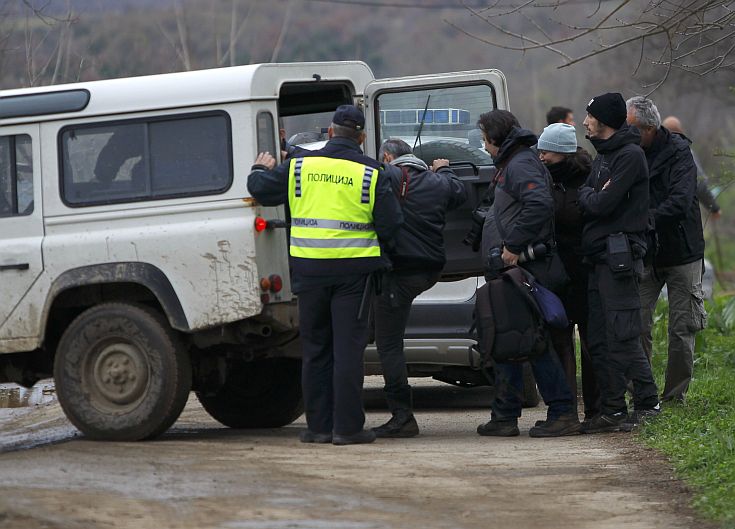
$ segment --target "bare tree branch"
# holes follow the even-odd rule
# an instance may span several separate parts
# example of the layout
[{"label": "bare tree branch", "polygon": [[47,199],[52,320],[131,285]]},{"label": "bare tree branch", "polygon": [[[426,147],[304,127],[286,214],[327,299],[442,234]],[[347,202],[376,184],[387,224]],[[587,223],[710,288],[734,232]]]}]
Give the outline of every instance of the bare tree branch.
[{"label": "bare tree branch", "polygon": [[732,66],[728,60],[735,51],[735,0],[598,0],[592,13],[587,15],[579,9],[577,0],[557,0],[551,3],[538,0],[494,0],[484,7],[478,8],[462,3],[471,20],[481,21],[488,30],[471,30],[462,22],[444,20],[447,24],[469,37],[494,47],[525,53],[542,49],[552,52],[562,60],[557,68],[564,68],[616,49],[636,43],[640,46],[636,63],[632,63],[633,75],[650,76],[651,69],[643,69],[642,65],[646,62],[658,68],[658,79],[643,86],[657,88],[665,82],[674,68],[700,75],[707,75]]}]

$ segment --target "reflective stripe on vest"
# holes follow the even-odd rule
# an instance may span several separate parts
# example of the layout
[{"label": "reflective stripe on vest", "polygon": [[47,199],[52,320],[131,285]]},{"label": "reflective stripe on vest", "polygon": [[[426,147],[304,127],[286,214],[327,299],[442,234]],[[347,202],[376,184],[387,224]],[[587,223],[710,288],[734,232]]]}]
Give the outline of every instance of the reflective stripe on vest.
[{"label": "reflective stripe on vest", "polygon": [[377,257],[381,255],[372,215],[377,179],[377,169],[349,160],[313,156],[295,159],[289,167],[289,204],[292,217],[290,254],[296,257],[321,259]]}]

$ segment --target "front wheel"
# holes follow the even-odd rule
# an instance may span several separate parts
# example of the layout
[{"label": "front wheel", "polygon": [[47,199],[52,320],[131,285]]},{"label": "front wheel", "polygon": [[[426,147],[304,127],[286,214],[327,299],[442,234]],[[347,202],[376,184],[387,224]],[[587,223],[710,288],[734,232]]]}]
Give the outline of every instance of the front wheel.
[{"label": "front wheel", "polygon": [[282,358],[272,358],[252,362],[236,361],[229,365],[224,384],[215,391],[200,390],[196,392],[198,399],[207,412],[215,419],[226,426],[233,428],[267,428],[284,426],[291,423],[303,413],[303,404],[301,388],[301,361],[296,359]]},{"label": "front wheel", "polygon": [[190,359],[180,343],[177,336],[160,313],[146,306],[121,303],[105,303],[87,310],[77,317],[65,331],[58,346],[54,363],[54,375],[58,399],[69,420],[89,438],[103,440],[134,441],[158,436],[173,424],[185,406],[191,387],[191,372]]}]

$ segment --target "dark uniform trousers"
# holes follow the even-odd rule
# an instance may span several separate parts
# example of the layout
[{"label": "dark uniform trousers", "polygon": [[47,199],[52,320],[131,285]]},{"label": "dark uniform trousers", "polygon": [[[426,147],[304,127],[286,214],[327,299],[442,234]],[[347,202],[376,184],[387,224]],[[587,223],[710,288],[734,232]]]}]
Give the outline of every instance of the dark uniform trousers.
[{"label": "dark uniform trousers", "polygon": [[385,382],[384,391],[390,412],[398,410],[412,410],[411,386],[409,385],[404,350],[404,336],[413,300],[420,294],[434,285],[440,277],[440,271],[416,272],[391,272],[383,274],[382,291],[374,300],[375,339]]},{"label": "dark uniform trousers", "polygon": [[358,321],[358,313],[368,275],[351,275],[325,286],[307,288],[298,293],[300,328],[303,352],[302,384],[306,417],[309,430],[316,433],[332,433],[340,435],[351,435],[359,432],[364,428],[365,416],[362,401],[362,393],[364,374],[364,352],[368,339],[368,320],[367,315]]},{"label": "dark uniform trousers", "polygon": [[601,397],[601,413],[610,414],[627,411],[625,397],[628,379],[632,381],[634,407],[638,410],[654,408],[658,403],[657,388],[653,378],[650,365],[641,345],[641,308],[637,273],[632,270],[620,273],[613,273],[608,264],[597,262],[590,273],[588,295],[589,309],[588,332],[588,343]]}]

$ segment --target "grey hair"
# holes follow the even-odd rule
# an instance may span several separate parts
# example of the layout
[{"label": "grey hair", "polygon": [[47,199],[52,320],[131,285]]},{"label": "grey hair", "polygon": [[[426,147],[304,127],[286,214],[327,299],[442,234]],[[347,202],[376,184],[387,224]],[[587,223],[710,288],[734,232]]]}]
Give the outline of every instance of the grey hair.
[{"label": "grey hair", "polygon": [[632,110],[639,125],[646,127],[658,129],[661,124],[661,119],[659,111],[653,101],[643,96],[636,96],[627,100],[626,105],[629,111]]},{"label": "grey hair", "polygon": [[333,123],[331,123],[332,132],[334,137],[344,137],[359,142],[363,131],[360,131],[353,128]]},{"label": "grey hair", "polygon": [[388,138],[381,146],[378,153],[378,160],[382,161],[385,153],[392,155],[395,158],[408,154],[412,154],[412,148],[404,141],[397,138]]}]

